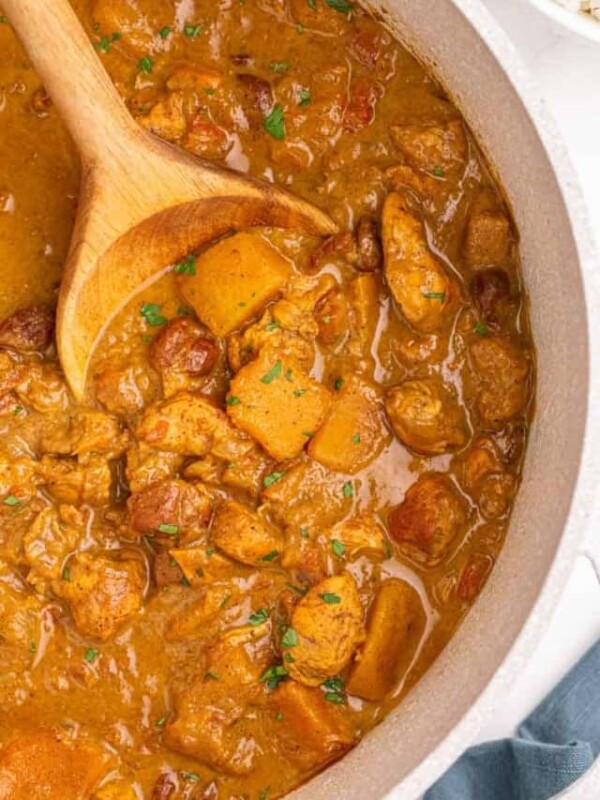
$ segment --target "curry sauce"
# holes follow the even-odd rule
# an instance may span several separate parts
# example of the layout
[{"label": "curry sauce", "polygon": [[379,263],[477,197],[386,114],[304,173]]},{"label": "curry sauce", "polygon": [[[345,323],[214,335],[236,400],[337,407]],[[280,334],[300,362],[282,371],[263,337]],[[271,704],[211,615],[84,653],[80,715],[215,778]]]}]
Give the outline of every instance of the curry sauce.
[{"label": "curry sauce", "polygon": [[4,16],[0,21],[0,520],[0,799],[63,798],[87,800],[275,800],[345,754],[399,702],[440,653],[483,588],[502,546],[519,481],[533,405],[535,362],[519,262],[517,231],[502,194],[467,126],[437,80],[364,9],[346,0],[73,0],[95,49],[137,121],[146,129],[204,158],[280,185],[324,208],[340,227],[329,240],[273,229],[237,231],[199,252],[185,254],[111,320],[92,364],[87,403],[76,404],[63,377],[53,341],[54,310],[77,202],[79,163],[73,145]]}]

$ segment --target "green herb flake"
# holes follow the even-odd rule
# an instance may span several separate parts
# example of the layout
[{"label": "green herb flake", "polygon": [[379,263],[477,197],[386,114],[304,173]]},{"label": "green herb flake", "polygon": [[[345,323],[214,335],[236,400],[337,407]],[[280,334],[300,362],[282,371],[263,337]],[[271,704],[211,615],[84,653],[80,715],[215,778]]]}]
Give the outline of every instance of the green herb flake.
[{"label": "green herb flake", "polygon": [[200,781],[200,776],[196,773],[183,773],[182,776],[184,780],[194,783],[196,783]]},{"label": "green herb flake", "polygon": [[100,52],[109,53],[111,49],[111,37],[106,35],[102,35],[99,41],[94,44],[94,49]]},{"label": "green herb flake", "polygon": [[181,317],[188,317],[193,315],[193,314],[192,310],[183,306],[179,306],[177,309],[177,315]]},{"label": "green herb flake", "polygon": [[257,626],[267,621],[269,615],[267,609],[261,608],[250,616],[248,621],[251,626]]},{"label": "green herb flake", "polygon": [[154,64],[153,59],[149,57],[143,57],[138,63],[138,67],[139,71],[145,74],[151,74],[153,70]]},{"label": "green herb flake", "polygon": [[361,437],[359,433],[355,433],[352,437],[352,443],[356,445],[360,444],[361,440]]},{"label": "green herb flake", "polygon": [[0,24],[9,24],[9,22],[8,17],[7,17],[4,15],[0,15]]},{"label": "green herb flake", "polygon": [[197,577],[202,578],[204,577],[204,570],[200,567],[198,567],[195,571],[195,575],[196,573]]},{"label": "green herb flake", "polygon": [[331,316],[329,315],[324,315],[322,318],[323,323],[328,324],[331,322]]},{"label": "green herb flake", "polygon": [[172,30],[169,26],[165,26],[159,31],[159,35],[162,40],[165,40],[169,37],[172,32]]},{"label": "green herb flake", "polygon": [[298,106],[301,107],[305,107],[310,104],[312,99],[310,90],[306,88],[302,88],[299,93]]},{"label": "green herb flake", "polygon": [[266,489],[277,482],[285,476],[286,472],[284,471],[275,471],[267,475],[263,480],[263,485]]},{"label": "green herb flake", "polygon": [[231,395],[226,398],[226,404],[229,406],[233,406],[240,405],[241,401],[239,397],[232,395]]},{"label": "green herb flake", "polygon": [[307,4],[311,10],[316,11],[317,6],[316,5],[316,0],[307,0]]},{"label": "green herb flake", "polygon": [[25,410],[23,406],[19,405],[16,405],[13,409],[12,413],[16,416],[20,415]]},{"label": "green herb flake", "polygon": [[275,560],[279,555],[279,551],[275,549],[269,553],[257,559],[260,562],[271,562]]},{"label": "green herb flake", "polygon": [[299,398],[303,396],[306,392],[307,390],[303,388],[299,388],[301,389],[295,389],[293,393],[295,397]]},{"label": "green herb flake", "polygon": [[201,24],[195,25],[186,25],[184,28],[184,32],[185,36],[192,39],[196,38],[203,30]]},{"label": "green herb flake", "polygon": [[207,557],[211,557],[215,552],[215,548],[211,547],[210,547],[205,550],[205,555],[206,553]]},{"label": "green herb flake", "polygon": [[3,501],[4,505],[11,507],[17,506],[21,503],[20,499],[14,495],[9,495]]},{"label": "green herb flake", "polygon": [[323,593],[318,595],[326,604],[335,605],[341,603],[341,597],[334,593]]},{"label": "green herb flake", "polygon": [[484,337],[489,335],[489,329],[487,325],[478,321],[474,327],[474,332],[479,336]]},{"label": "green herb flake", "polygon": [[390,542],[387,538],[384,543],[385,550],[386,554],[386,559],[390,559],[391,558],[393,554],[392,547]]},{"label": "green herb flake", "polygon": [[341,558],[345,557],[346,548],[343,542],[337,539],[333,539],[331,542],[331,549],[333,554]]},{"label": "green herb flake", "polygon": [[308,539],[310,534],[309,535],[309,531],[305,528],[300,528],[300,534],[302,538]]},{"label": "green herb flake", "polygon": [[314,432],[306,431],[307,432],[302,432],[302,435],[307,438],[310,439],[314,437]]},{"label": "green herb flake", "polygon": [[158,526],[157,530],[161,533],[166,534],[170,536],[174,536],[178,535],[179,531],[179,526],[175,524],[163,523]]},{"label": "green herb flake", "polygon": [[444,177],[445,173],[443,168],[441,166],[437,165],[433,167],[433,174],[434,176],[439,178]]},{"label": "green herb flake", "polygon": [[37,651],[37,646],[35,643],[31,643],[30,648],[30,652],[32,653],[36,653]]},{"label": "green herb flake", "polygon": [[307,594],[309,590],[309,587],[301,587],[297,585],[290,583],[286,583],[287,586],[292,590],[297,593],[301,596],[303,596]]},{"label": "green herb flake", "polygon": [[190,581],[184,576],[183,576],[180,581],[181,585],[187,588],[189,588],[191,585]]},{"label": "green herb flake", "polygon": [[345,498],[348,498],[353,497],[354,493],[354,489],[353,484],[350,482],[352,481],[348,481],[344,483],[342,491]]},{"label": "green herb flake", "polygon": [[84,655],[84,660],[88,663],[92,663],[98,657],[99,653],[95,648],[89,648]]},{"label": "green herb flake", "polygon": [[332,691],[339,693],[343,692],[345,687],[344,681],[338,677],[330,677],[325,680],[321,685],[325,688]]},{"label": "green herb flake", "polygon": [[345,0],[324,0],[325,4],[331,8],[343,14],[347,14],[353,10],[353,7]]},{"label": "green herb flake", "polygon": [[272,368],[264,375],[260,379],[263,384],[270,384],[273,380],[281,375],[282,371],[282,363],[279,359]]},{"label": "green herb flake", "polygon": [[284,719],[284,715],[282,712],[278,712],[275,716],[275,720],[279,722],[283,721]]},{"label": "green herb flake", "polygon": [[285,661],[288,663],[295,663],[296,659],[294,658],[290,652],[287,652],[285,656]]},{"label": "green herb flake", "polygon": [[190,253],[183,261],[175,265],[174,269],[175,273],[180,275],[185,274],[193,276],[197,275],[196,274],[196,256]]},{"label": "green herb flake", "polygon": [[338,377],[334,382],[334,389],[336,392],[340,391],[344,384],[344,379],[340,377]]},{"label": "green herb flake", "polygon": [[279,328],[280,328],[280,324],[278,321],[274,320],[265,326],[265,331],[267,332],[271,332]]},{"label": "green herb flake", "polygon": [[443,304],[446,300],[446,293],[444,292],[426,291],[422,294],[428,299],[434,299],[438,300]]},{"label": "green herb flake", "polygon": [[210,680],[219,681],[219,677],[217,674],[210,671],[207,671],[204,676],[204,680],[205,682]]},{"label": "green herb flake", "polygon": [[281,640],[281,646],[285,649],[289,649],[295,647],[298,643],[298,635],[295,629],[291,627],[288,627],[285,632]]},{"label": "green herb flake", "polygon": [[263,124],[264,129],[276,140],[281,141],[285,139],[285,127],[284,112],[282,106],[276,105],[270,113],[266,117]]},{"label": "green herb flake", "polygon": [[285,373],[285,380],[289,382],[293,382],[293,370],[291,369],[287,369]]},{"label": "green herb flake", "polygon": [[216,89],[212,87],[206,87],[204,88],[204,92],[207,96],[211,96],[215,94],[216,93]]},{"label": "green herb flake", "polygon": [[259,679],[261,683],[266,683],[269,690],[272,691],[287,677],[288,673],[286,667],[282,664],[270,667],[266,670]]},{"label": "green herb flake", "polygon": [[275,73],[286,73],[290,68],[290,63],[287,61],[275,61],[270,63],[270,70]]},{"label": "green herb flake", "polygon": [[160,314],[160,305],[153,303],[144,303],[140,308],[140,313],[141,315],[149,325],[157,327],[166,324],[167,318]]},{"label": "green herb flake", "polygon": [[340,705],[345,703],[344,696],[335,692],[326,692],[324,696],[325,696],[325,700],[331,703]]},{"label": "green herb flake", "polygon": [[166,726],[167,722],[167,718],[164,716],[158,719],[155,724],[157,728],[163,728]]},{"label": "green herb flake", "polygon": [[295,29],[298,34],[302,34],[304,32],[305,28],[305,26],[301,23],[297,23],[295,27]]},{"label": "green herb flake", "polygon": [[64,567],[62,571],[61,576],[62,580],[67,581],[65,582],[70,582],[71,578],[70,571],[69,567]]},{"label": "green herb flake", "polygon": [[258,800],[267,800],[268,796],[270,792],[270,787],[266,787],[265,789],[261,790],[261,791],[258,796]]},{"label": "green herb flake", "polygon": [[225,608],[231,598],[231,593],[227,593],[223,598],[220,604],[220,608],[223,609]]}]

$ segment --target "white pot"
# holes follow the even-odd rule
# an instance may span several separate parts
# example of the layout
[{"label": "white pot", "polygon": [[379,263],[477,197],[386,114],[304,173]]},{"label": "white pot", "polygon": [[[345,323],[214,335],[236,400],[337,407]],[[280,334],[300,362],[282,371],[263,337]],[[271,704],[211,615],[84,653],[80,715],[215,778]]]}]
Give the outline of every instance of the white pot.
[{"label": "white pot", "polygon": [[599,376],[590,377],[590,363],[598,365],[600,325],[600,270],[596,266],[581,196],[563,145],[530,79],[506,37],[477,0],[372,0],[371,5],[382,12],[393,30],[436,72],[463,112],[497,172],[511,204],[520,233],[524,276],[531,303],[531,320],[538,358],[537,407],[525,463],[523,482],[517,499],[507,541],[487,586],[450,644],[423,678],[398,707],[347,756],[289,796],[295,800],[378,800],[387,796],[396,800],[416,800],[473,740],[479,728],[520,673],[551,614],[582,543],[586,521],[592,510],[594,489],[600,484],[600,427],[589,411],[600,408]]}]

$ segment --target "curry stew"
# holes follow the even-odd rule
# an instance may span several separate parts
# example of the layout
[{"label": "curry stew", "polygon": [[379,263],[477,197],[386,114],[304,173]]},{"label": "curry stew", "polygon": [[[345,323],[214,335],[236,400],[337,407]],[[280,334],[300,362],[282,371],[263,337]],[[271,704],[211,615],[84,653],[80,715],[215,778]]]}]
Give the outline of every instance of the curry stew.
[{"label": "curry stew", "polygon": [[201,252],[185,254],[113,320],[94,359],[87,405],[73,403],[52,343],[56,295],[77,199],[78,159],[59,119],[4,17],[0,18],[0,431],[0,799],[135,800],[267,800],[280,797],[353,747],[401,699],[444,647],[485,583],[501,548],[518,484],[532,408],[534,359],[519,264],[517,235],[501,193],[464,122],[435,79],[364,10],[343,0],[92,0],[73,0],[99,55],[140,125],[196,154],[277,183],[313,201],[332,215],[341,231],[326,241],[278,230],[239,231]]}]

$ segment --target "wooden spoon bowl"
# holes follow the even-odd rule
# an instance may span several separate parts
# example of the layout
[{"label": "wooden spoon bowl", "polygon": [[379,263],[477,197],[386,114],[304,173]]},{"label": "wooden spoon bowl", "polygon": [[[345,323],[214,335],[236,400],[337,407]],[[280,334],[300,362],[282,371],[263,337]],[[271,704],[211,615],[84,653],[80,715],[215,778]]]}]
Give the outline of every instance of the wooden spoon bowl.
[{"label": "wooden spoon bowl", "polygon": [[2,0],[3,7],[73,136],[82,160],[82,183],[77,216],[59,297],[57,324],[57,344],[62,366],[71,389],[77,400],[84,397],[91,355],[109,322],[137,292],[190,252],[232,230],[256,226],[284,227],[315,235],[329,235],[337,229],[332,220],[316,207],[278,188],[209,163],[155,137],[137,125],[107,75],[68,0]]}]

